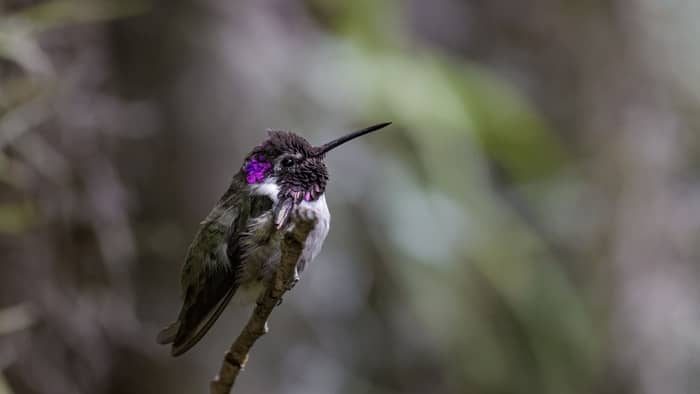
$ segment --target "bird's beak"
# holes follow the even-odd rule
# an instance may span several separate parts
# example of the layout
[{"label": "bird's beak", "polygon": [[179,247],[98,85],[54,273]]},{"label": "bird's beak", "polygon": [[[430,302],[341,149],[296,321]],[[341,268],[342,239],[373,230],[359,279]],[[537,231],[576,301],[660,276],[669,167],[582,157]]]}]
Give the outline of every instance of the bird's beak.
[{"label": "bird's beak", "polygon": [[369,133],[383,128],[391,124],[393,122],[384,122],[356,131],[334,140],[327,143],[317,148],[317,155],[321,156],[333,149],[341,145],[354,139]]}]

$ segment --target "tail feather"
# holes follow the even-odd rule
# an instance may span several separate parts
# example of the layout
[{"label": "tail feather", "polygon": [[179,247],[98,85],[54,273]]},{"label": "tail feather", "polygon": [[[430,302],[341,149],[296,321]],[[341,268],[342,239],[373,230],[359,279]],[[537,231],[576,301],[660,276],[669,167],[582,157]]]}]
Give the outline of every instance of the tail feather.
[{"label": "tail feather", "polygon": [[[190,328],[190,324],[184,325],[181,320],[169,326],[162,331],[163,338],[169,341],[165,343],[172,343],[171,356],[176,357],[184,353],[198,343],[216,321],[230,301],[237,288],[236,286],[229,288],[224,296],[200,322],[195,322],[194,327]],[[171,334],[175,331],[174,335]]]}]

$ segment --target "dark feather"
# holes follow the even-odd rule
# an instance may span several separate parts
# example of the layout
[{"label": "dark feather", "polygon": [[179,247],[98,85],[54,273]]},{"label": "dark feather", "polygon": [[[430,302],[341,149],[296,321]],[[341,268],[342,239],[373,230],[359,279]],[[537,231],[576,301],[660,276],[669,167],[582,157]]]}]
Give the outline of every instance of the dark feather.
[{"label": "dark feather", "polygon": [[184,353],[198,343],[216,321],[228,304],[235,293],[237,287],[228,285],[228,289],[222,297],[218,301],[211,310],[208,315],[201,317],[196,316],[186,317],[181,320],[182,322],[197,323],[197,326],[193,327],[181,326],[173,343],[171,351],[172,356],[176,357]]},{"label": "dark feather", "polygon": [[[239,195],[233,189],[236,185],[236,181],[204,222],[189,249],[182,275],[183,295],[183,305],[177,320],[160,332],[157,338],[158,343],[165,344],[172,343],[172,356],[179,356],[191,348],[204,336],[221,314],[237,290],[237,276],[241,262],[241,255],[238,238],[249,217],[250,204],[241,204]],[[222,224],[222,218],[226,215],[233,215],[237,214],[231,225],[227,227]],[[218,252],[225,243],[227,247],[225,256]]]}]

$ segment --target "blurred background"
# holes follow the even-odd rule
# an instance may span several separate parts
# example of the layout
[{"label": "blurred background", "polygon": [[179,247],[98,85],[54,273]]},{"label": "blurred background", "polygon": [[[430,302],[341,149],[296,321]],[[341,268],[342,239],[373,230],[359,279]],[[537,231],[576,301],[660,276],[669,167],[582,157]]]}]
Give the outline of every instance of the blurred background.
[{"label": "blurred background", "polygon": [[256,345],[234,393],[476,393],[620,393],[667,394],[700,392],[700,123],[700,2],[685,0],[370,1],[290,0],[0,0],[0,393],[203,393],[251,310],[230,307],[198,347],[176,360],[154,342],[157,330],[173,319],[179,308],[179,271],[189,242],[249,150],[265,138],[265,128],[291,129],[318,144],[358,128],[390,119],[394,126],[349,144],[328,157],[331,179],[327,195],[334,222],[323,251],[269,322],[271,332]]}]

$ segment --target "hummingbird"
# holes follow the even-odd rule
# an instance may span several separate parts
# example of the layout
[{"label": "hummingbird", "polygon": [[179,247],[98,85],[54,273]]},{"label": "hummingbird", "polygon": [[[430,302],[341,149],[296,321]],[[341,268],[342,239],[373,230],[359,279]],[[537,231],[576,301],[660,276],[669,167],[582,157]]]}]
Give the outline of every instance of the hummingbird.
[{"label": "hummingbird", "polygon": [[230,302],[244,305],[258,300],[272,280],[281,259],[281,243],[285,227],[301,217],[315,217],[315,223],[306,240],[292,280],[287,286],[290,290],[297,282],[306,265],[317,256],[329,231],[330,215],[324,195],[329,176],[324,157],[328,152],[349,141],[387,126],[392,122],[384,122],[350,133],[320,146],[313,146],[303,137],[288,131],[268,130],[268,138],[249,153],[224,194],[201,224],[188,250],[181,274],[182,306],[176,321],[164,328],[157,336],[157,343],[164,345],[171,344],[171,356],[179,356],[194,346],[207,332]]}]

